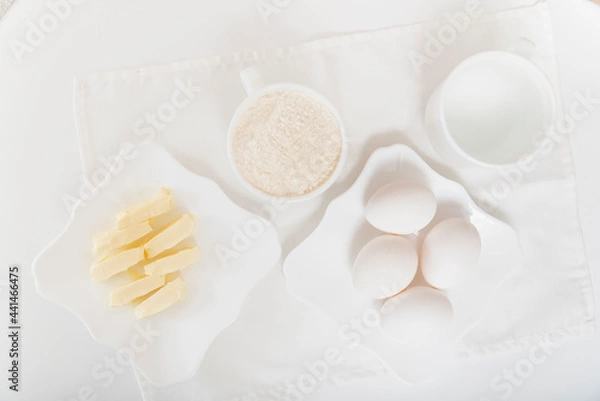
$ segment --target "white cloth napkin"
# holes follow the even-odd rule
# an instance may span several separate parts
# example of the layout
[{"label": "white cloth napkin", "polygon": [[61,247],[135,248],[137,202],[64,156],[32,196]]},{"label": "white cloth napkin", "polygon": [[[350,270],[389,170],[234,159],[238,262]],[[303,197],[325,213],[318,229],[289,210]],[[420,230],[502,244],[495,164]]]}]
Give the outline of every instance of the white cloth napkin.
[{"label": "white cloth napkin", "polygon": [[0,18],[2,18],[7,11],[8,9],[14,1],[15,0],[0,0]]},{"label": "white cloth napkin", "polygon": [[[468,17],[454,15],[440,21],[328,38],[277,50],[229,55],[87,75],[75,79],[75,113],[84,170],[89,178],[126,144],[150,139],[164,146],[190,170],[218,181],[233,200],[252,211],[267,213],[274,208],[251,197],[236,180],[228,162],[226,146],[227,123],[245,95],[238,75],[242,67],[255,64],[267,83],[292,82],[306,85],[324,94],[341,113],[350,141],[348,160],[340,179],[325,195],[307,203],[288,205],[276,212],[276,222],[283,244],[284,256],[316,227],[329,201],[344,192],[355,179],[371,152],[378,147],[400,142],[412,146],[439,172],[463,184],[484,209],[512,225],[518,231],[525,258],[525,270],[517,272],[498,290],[485,318],[462,342],[463,357],[523,346],[541,337],[583,334],[593,330],[593,295],[576,206],[573,171],[568,138],[551,143],[552,152],[540,158],[531,171],[457,170],[443,163],[432,150],[423,127],[423,112],[428,96],[460,60],[484,50],[508,50],[524,38],[535,44],[532,60],[550,78],[560,103],[561,97],[554,54],[551,20],[546,2],[531,7]],[[280,270],[274,270],[250,296],[239,320],[217,339],[195,378],[190,383],[153,390],[154,399],[193,394],[224,400],[252,389],[273,387],[299,376],[304,363],[337,340],[336,329],[323,315],[288,296]],[[358,378],[380,370],[377,360],[356,350],[335,371],[336,376],[352,373]],[[446,35],[445,44],[435,38]]]}]

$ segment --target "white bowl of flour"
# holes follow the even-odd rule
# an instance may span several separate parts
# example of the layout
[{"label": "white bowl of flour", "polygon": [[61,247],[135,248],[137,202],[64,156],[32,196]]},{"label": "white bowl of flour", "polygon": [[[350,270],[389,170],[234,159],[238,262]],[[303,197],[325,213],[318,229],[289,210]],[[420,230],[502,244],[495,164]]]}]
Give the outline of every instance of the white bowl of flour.
[{"label": "white bowl of flour", "polygon": [[237,177],[249,191],[263,198],[273,198],[297,201],[313,198],[324,192],[338,177],[346,155],[346,144],[343,126],[339,114],[327,99],[317,92],[302,85],[287,83],[263,86],[254,69],[243,71],[242,78],[249,96],[241,104],[236,111],[230,123],[228,135],[228,148],[230,161]]}]

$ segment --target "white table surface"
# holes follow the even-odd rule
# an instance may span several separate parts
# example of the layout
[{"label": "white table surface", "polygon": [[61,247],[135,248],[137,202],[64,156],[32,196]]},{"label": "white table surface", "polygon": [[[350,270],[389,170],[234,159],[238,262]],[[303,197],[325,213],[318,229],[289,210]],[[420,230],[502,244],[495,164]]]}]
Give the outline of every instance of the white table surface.
[{"label": "white table surface", "polygon": [[[17,0],[0,23],[0,264],[19,263],[22,267],[21,319],[22,323],[21,390],[18,394],[8,391],[5,377],[1,373],[0,400],[76,400],[79,389],[94,382],[90,368],[115,352],[94,342],[84,327],[73,315],[43,299],[36,293],[30,270],[32,259],[62,228],[69,218],[60,196],[72,190],[80,173],[80,163],[72,112],[72,79],[75,74],[105,69],[135,66],[257,48],[271,48],[335,33],[371,29],[438,18],[445,12],[463,9],[464,0],[405,1],[393,0],[296,0],[265,24],[255,7],[256,0],[185,1],[133,0],[88,0],[73,7],[71,15],[59,23],[58,28],[18,64],[8,46],[12,39],[23,39],[26,21],[45,14],[45,0]],[[339,387],[325,387],[304,398],[308,400],[468,400],[501,399],[501,393],[492,389],[491,381],[505,369],[513,369],[528,352],[501,355],[458,364],[451,374],[432,383],[408,386],[388,377],[360,381]],[[575,92],[589,89],[600,98],[600,7],[585,0],[549,0],[553,16],[555,39],[565,102],[569,103]],[[559,347],[521,384],[514,386],[511,400],[566,400],[591,401],[600,399],[600,334],[573,340]],[[596,111],[591,117],[578,124],[572,138],[578,183],[579,203],[591,270],[596,288],[600,288],[600,188],[598,182],[600,134],[600,112]],[[128,369],[117,376],[112,385],[97,392],[97,400],[134,401],[141,398],[132,370]],[[529,4],[531,0],[488,1],[482,1],[486,10]],[[8,364],[6,335],[0,341],[2,372]]]}]

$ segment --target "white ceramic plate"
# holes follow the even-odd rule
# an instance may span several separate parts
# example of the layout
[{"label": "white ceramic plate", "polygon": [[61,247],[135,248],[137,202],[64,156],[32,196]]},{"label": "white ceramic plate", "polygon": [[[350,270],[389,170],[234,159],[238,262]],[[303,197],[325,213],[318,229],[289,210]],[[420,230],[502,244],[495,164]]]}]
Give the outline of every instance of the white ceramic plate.
[{"label": "white ceramic plate", "polygon": [[[413,150],[403,145],[396,145],[374,151],[357,180],[349,190],[331,203],[317,229],[285,258],[284,269],[288,290],[302,300],[323,310],[340,325],[340,336],[344,339],[357,343],[372,351],[404,381],[415,382],[433,379],[445,366],[455,345],[465,333],[483,318],[486,304],[493,292],[509,275],[522,269],[523,259],[516,232],[508,225],[488,215],[478,208],[461,185],[443,177],[430,168]],[[365,205],[373,193],[382,186],[397,179],[423,183],[433,191],[438,201],[438,211],[432,223],[418,234],[416,240],[419,245],[427,231],[436,223],[448,217],[464,217],[477,227],[482,241],[481,255],[477,267],[466,282],[445,292],[453,306],[454,314],[452,335],[445,344],[428,344],[420,349],[411,348],[397,342],[386,334],[377,323],[382,302],[368,299],[355,292],[352,279],[352,266],[358,251],[371,239],[382,233],[369,225],[364,216]],[[411,285],[426,285],[419,273]]]},{"label": "white ceramic plate", "polygon": [[[187,380],[193,375],[214,338],[236,319],[247,295],[254,286],[279,261],[281,250],[275,229],[269,222],[244,210],[232,202],[214,181],[190,173],[158,145],[148,144],[141,147],[137,156],[125,164],[106,186],[100,188],[95,198],[85,204],[79,203],[65,229],[34,261],[33,270],[38,291],[44,297],[63,306],[79,317],[97,341],[133,355],[136,366],[154,385],[162,386]],[[174,205],[178,212],[188,212],[196,216],[196,229],[192,238],[202,252],[200,260],[182,271],[181,275],[188,286],[188,293],[185,299],[168,310],[141,321],[136,321],[132,306],[113,308],[108,307],[109,289],[126,280],[127,272],[101,283],[93,283],[89,270],[92,263],[92,236],[114,225],[116,213],[154,194],[162,186],[172,190]],[[216,253],[231,251],[232,257],[222,263]]]}]

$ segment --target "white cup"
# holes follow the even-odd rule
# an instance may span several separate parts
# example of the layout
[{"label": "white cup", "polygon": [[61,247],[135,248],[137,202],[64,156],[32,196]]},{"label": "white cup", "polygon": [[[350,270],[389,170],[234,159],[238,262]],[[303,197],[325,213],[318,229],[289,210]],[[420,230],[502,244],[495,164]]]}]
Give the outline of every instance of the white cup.
[{"label": "white cup", "polygon": [[313,191],[297,197],[288,197],[280,198],[289,201],[301,201],[313,198],[321,194],[331,186],[339,176],[347,154],[347,143],[341,117],[333,105],[321,94],[305,86],[293,83],[281,83],[269,85],[265,85],[260,75],[255,67],[249,67],[241,71],[240,76],[244,87],[248,96],[237,108],[230,122],[228,130],[228,154],[234,173],[238,179],[250,192],[259,197],[266,200],[272,200],[278,198],[270,194],[264,192],[247,181],[238,169],[233,153],[233,139],[235,130],[240,117],[258,98],[272,92],[282,90],[290,90],[299,91],[309,95],[323,103],[335,117],[338,123],[342,142],[340,156],[337,164],[333,172],[325,182]]},{"label": "white cup", "polygon": [[550,83],[541,70],[524,57],[512,53],[500,51],[490,51],[477,54],[462,61],[435,90],[428,101],[425,113],[425,126],[434,149],[445,159],[458,167],[479,166],[493,167],[512,164],[522,157],[532,154],[536,149],[536,140],[542,134],[546,134],[554,122],[555,114],[555,95]]}]

